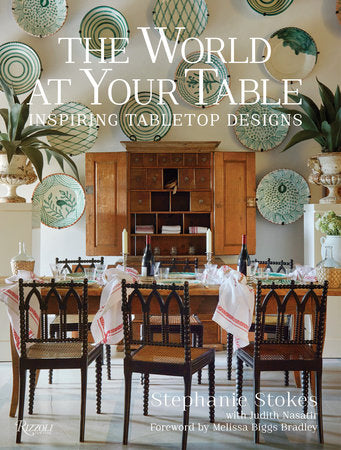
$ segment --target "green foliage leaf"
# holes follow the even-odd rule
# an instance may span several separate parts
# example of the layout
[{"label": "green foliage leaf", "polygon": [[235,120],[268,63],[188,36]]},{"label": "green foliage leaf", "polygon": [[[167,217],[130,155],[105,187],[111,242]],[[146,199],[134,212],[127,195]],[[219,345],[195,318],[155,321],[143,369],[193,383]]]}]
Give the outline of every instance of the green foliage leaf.
[{"label": "green foliage leaf", "polygon": [[3,108],[1,109],[0,110],[0,114],[3,119],[5,123],[6,129],[8,129],[8,110]]},{"label": "green foliage leaf", "polygon": [[6,140],[1,140],[0,143],[5,149],[7,154],[8,160],[9,164],[10,163],[13,156],[16,152],[17,147],[16,146],[14,143]]},{"label": "green foliage leaf", "polygon": [[26,155],[33,165],[40,181],[42,181],[43,160],[43,157],[41,153],[38,148],[27,146],[22,146],[21,148],[22,152]]},{"label": "green foliage leaf", "polygon": [[341,94],[339,85],[337,85],[334,98],[334,104],[336,111],[340,109],[341,107]]},{"label": "green foliage leaf", "polygon": [[325,136],[327,145],[327,149],[331,152],[333,151],[333,146],[332,131],[331,126],[327,121],[323,121],[321,127],[321,131],[324,136]]},{"label": "green foliage leaf", "polygon": [[303,101],[302,102],[301,107],[306,113],[314,122],[320,130],[320,117],[319,110],[317,106],[312,99],[302,94],[295,95],[289,94],[288,97],[296,102],[299,100]]},{"label": "green foliage leaf", "polygon": [[282,151],[285,151],[294,145],[303,141],[311,139],[315,139],[321,135],[320,132],[316,131],[308,130],[303,130],[294,135],[290,141],[287,145]]},{"label": "green foliage leaf", "polygon": [[325,112],[327,119],[330,123],[334,121],[335,119],[336,113],[334,105],[334,96],[331,90],[317,79],[317,80],[319,87],[320,95],[323,103],[325,107]]},{"label": "green foliage leaf", "polygon": [[13,90],[10,86],[9,87],[0,75],[0,85],[5,94],[7,101],[10,107],[12,107],[15,103],[14,95]]}]

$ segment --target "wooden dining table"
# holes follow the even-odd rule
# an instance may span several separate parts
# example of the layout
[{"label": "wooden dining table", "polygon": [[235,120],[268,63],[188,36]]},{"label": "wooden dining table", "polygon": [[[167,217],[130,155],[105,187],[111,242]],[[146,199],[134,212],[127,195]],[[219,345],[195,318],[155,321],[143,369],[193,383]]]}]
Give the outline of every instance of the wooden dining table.
[{"label": "wooden dining table", "polygon": [[[212,316],[218,303],[219,297],[219,285],[206,286],[199,284],[193,284],[189,288],[191,307],[191,313],[196,314],[200,317],[202,315],[207,316],[208,314]],[[15,417],[18,401],[19,373],[19,357],[14,342],[12,332],[10,332],[10,339],[12,363],[12,393],[9,416]],[[96,284],[90,284],[88,290],[88,314],[95,314],[99,308],[102,287]],[[293,301],[288,303],[287,310],[287,314],[296,316],[296,307]],[[58,314],[57,306],[50,303],[48,314]],[[279,297],[284,296],[287,292],[289,286],[283,286],[283,289],[277,290]],[[268,314],[277,314],[277,307],[275,305],[267,308]],[[327,295],[340,295],[340,289],[330,289]],[[299,297],[305,294],[306,290],[302,289],[296,291]],[[306,310],[307,314],[314,312],[312,303]],[[295,374],[296,385],[300,385],[299,374]],[[70,314],[77,313],[76,309],[70,312]],[[267,292],[264,289],[264,294]]]}]

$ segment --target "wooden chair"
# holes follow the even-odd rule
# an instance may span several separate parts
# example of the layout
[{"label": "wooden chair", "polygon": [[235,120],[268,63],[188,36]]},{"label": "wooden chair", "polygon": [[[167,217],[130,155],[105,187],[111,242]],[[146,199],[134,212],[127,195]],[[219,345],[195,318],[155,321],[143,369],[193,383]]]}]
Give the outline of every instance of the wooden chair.
[{"label": "wooden chair", "polygon": [[[256,260],[252,262],[257,262],[266,269],[270,269],[273,273],[273,267],[277,267],[277,273],[286,272],[285,268],[286,266],[293,270],[294,265],[293,258],[288,261],[272,261],[269,257],[268,259],[263,261],[255,259]],[[233,342],[233,337],[231,333],[227,333],[227,344],[226,348],[227,352],[227,379],[231,381],[232,371]],[[274,334],[276,330],[276,318],[269,315],[266,320],[265,328],[265,332],[270,334]],[[290,334],[290,326],[291,322],[290,317],[286,317],[283,331],[288,338]],[[284,382],[285,386],[289,386],[289,373],[285,371],[284,378]],[[254,332],[254,321],[250,328],[250,332]]]},{"label": "wooden chair", "polygon": [[[96,412],[101,413],[102,352],[103,353],[102,345],[94,346],[88,343],[88,286],[86,278],[83,283],[56,283],[53,279],[50,283],[24,282],[20,278],[19,286],[20,333],[19,382],[19,406],[16,442],[20,444],[22,428],[25,396],[26,376],[26,370],[30,371],[29,392],[29,404],[28,413],[33,415],[33,409],[36,371],[40,369],[81,369],[81,407],[80,430],[80,442],[84,441],[86,406],[87,372],[89,364],[96,359]],[[57,339],[50,337],[48,331],[48,309],[52,302],[57,310],[58,308],[60,323],[59,322],[60,331]],[[75,308],[75,304],[78,311],[78,326],[79,336],[75,338],[67,337],[67,323],[68,317],[67,313],[70,308]],[[40,335],[36,338],[31,337],[30,333],[32,322],[31,306],[33,299],[38,299],[40,312]],[[41,289],[47,290],[46,294],[41,295]]]},{"label": "wooden chair", "polygon": [[[69,273],[84,272],[84,268],[89,267],[95,267],[96,263],[104,264],[104,257],[101,257],[98,259],[93,258],[89,259],[83,259],[80,257],[76,259],[59,259],[57,256],[56,260],[56,264],[63,264],[63,269],[67,270]],[[107,370],[107,379],[110,380],[111,378],[111,350],[110,345],[106,344],[105,347],[105,351]],[[69,322],[67,325],[67,331],[74,332],[78,330],[77,315],[69,316]],[[51,337],[57,336],[59,328],[59,318],[60,317],[56,316],[50,325],[50,333]],[[52,368],[49,372],[49,384],[52,384],[53,378],[53,372]],[[89,323],[89,331],[94,317],[93,313],[88,317]]]},{"label": "wooden chair", "polygon": [[176,258],[172,258],[168,260],[164,259],[160,260],[160,267],[168,267],[170,268],[170,272],[194,272],[196,268],[198,268],[199,263],[198,262],[198,258],[190,259],[188,258],[184,259]]},{"label": "wooden chair", "polygon": [[[170,260],[162,260],[160,266],[170,266],[170,272],[194,272],[197,267],[198,269],[198,257],[191,260],[187,258],[184,260],[173,258]],[[192,315],[190,318],[190,331],[193,337],[193,347],[203,347],[203,332],[204,332],[202,323],[197,315]],[[180,334],[180,316],[169,316],[169,333],[174,334]],[[161,333],[162,316],[152,316],[150,322],[150,333],[153,334]],[[198,384],[201,384],[202,378],[202,371],[198,370]],[[141,384],[143,384],[143,374],[141,377]]]},{"label": "wooden chair", "polygon": [[[125,404],[124,421],[123,444],[127,445],[129,424],[132,374],[134,372],[145,374],[143,410],[144,415],[148,415],[149,381],[149,375],[154,374],[183,377],[184,381],[185,408],[183,416],[184,431],[182,437],[182,449],[186,449],[188,431],[186,426],[189,420],[191,385],[192,375],[199,370],[208,365],[209,369],[209,414],[210,422],[214,423],[214,359],[215,353],[214,349],[194,348],[190,346],[190,306],[189,291],[187,281],[183,286],[148,284],[129,284],[122,280],[122,306],[124,333],[125,356],[124,361],[125,387]],[[179,343],[171,343],[169,339],[169,316],[175,308],[181,318],[181,339]],[[162,318],[162,341],[152,341],[150,330],[150,322],[151,314],[156,308]],[[135,308],[143,311],[143,336],[137,337],[133,336],[132,315],[136,312]],[[132,350],[132,345],[139,345],[138,350]]]},{"label": "wooden chair", "polygon": [[[256,305],[255,342],[237,350],[237,375],[236,379],[237,411],[240,416],[242,409],[239,399],[242,395],[243,371],[243,362],[254,369],[254,399],[259,396],[260,386],[260,372],[265,371],[302,371],[302,394],[304,398],[303,413],[307,415],[308,407],[308,394],[309,372],[315,372],[316,387],[317,417],[319,440],[323,444],[322,401],[322,355],[325,327],[328,283],[326,280],[324,285],[296,285],[293,280],[286,294],[280,298],[277,290],[283,290],[284,285],[264,285],[259,281],[257,286]],[[273,301],[277,306],[277,314],[276,337],[270,340],[265,338],[265,318],[267,307]],[[289,302],[296,304],[296,318],[294,326],[294,338],[290,339],[283,337],[283,322]],[[309,301],[314,305],[314,314],[312,318],[313,328],[312,337],[308,340],[305,335],[305,328],[304,319],[306,306]],[[259,402],[254,400],[254,408],[255,426],[254,439],[255,443],[259,443]],[[307,290],[300,300],[296,290],[300,289]],[[270,289],[266,296],[262,295],[262,289]],[[322,290],[322,294],[317,295],[316,290]]]}]

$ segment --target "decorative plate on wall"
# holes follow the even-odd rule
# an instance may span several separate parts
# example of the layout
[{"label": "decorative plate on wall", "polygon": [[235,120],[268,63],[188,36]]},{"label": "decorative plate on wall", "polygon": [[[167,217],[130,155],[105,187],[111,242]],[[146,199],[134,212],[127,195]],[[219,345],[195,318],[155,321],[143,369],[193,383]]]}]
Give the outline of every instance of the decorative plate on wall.
[{"label": "decorative plate on wall", "polygon": [[56,135],[48,136],[48,140],[51,145],[64,152],[71,155],[75,155],[86,152],[88,150],[93,146],[98,134],[98,128],[94,119],[94,115],[88,107],[78,102],[68,102],[52,110],[51,115],[55,115],[54,119],[59,123],[63,119],[63,124],[55,126],[47,121],[47,125],[52,125],[54,129],[68,134],[68,136],[64,136]]},{"label": "decorative plate on wall", "polygon": [[61,173],[59,174],[53,174],[46,177],[36,187],[33,193],[32,200],[34,207],[39,207],[41,222],[45,225],[54,228],[65,228],[74,225],[82,216],[85,210],[85,194],[82,186],[74,177]]},{"label": "decorative plate on wall", "polygon": [[341,23],[341,0],[336,0],[336,12],[340,25]]},{"label": "decorative plate on wall", "polygon": [[[84,38],[91,38],[90,44],[90,48],[98,51],[90,51],[90,53],[99,58],[101,58],[101,42],[100,38],[115,38],[118,40],[114,41],[115,49],[115,56],[119,55],[127,45],[127,40],[129,37],[129,29],[128,24],[124,16],[117,10],[109,6],[98,6],[89,11],[83,18],[80,27],[80,37],[81,35],[83,45],[85,45]],[[111,41],[104,41],[104,58],[111,58],[112,54]]]},{"label": "decorative plate on wall", "polygon": [[310,192],[309,187],[305,179],[295,171],[287,169],[280,169],[271,172],[264,176],[257,187],[256,196],[257,206],[260,213],[265,219],[275,224],[288,224],[296,221],[304,214],[304,205],[310,202]]},{"label": "decorative plate on wall", "polygon": [[272,34],[268,41],[271,47],[271,57],[264,65],[271,76],[278,80],[293,78],[294,79],[302,79],[308,76],[313,69],[317,61],[318,50],[312,37],[305,31],[299,28],[293,27],[287,27],[279,30]]},{"label": "decorative plate on wall", "polygon": [[[199,101],[199,72],[193,71],[189,72],[185,76],[185,69],[203,69],[207,70],[203,74],[203,100],[206,106],[212,106],[221,101],[226,91],[225,86],[220,94],[221,85],[225,79],[229,85],[230,77],[226,65],[215,55],[211,53],[211,62],[207,63],[208,54],[204,51],[202,58],[197,62],[201,52],[193,52],[186,57],[189,62],[182,60],[177,68],[175,75],[175,80],[177,85],[177,89],[183,100],[192,105],[201,108],[205,105],[197,104]],[[212,72],[213,68],[217,72]]]},{"label": "decorative plate on wall", "polygon": [[[172,111],[168,103],[164,100],[164,104],[158,104],[159,98],[158,94],[146,92],[138,92],[138,98],[142,105],[136,102],[135,96],[131,96],[127,103],[121,107],[119,115],[119,121],[122,130],[131,141],[158,141],[166,135],[172,124]],[[148,102],[150,104],[143,104]]]},{"label": "decorative plate on wall", "polygon": [[[251,104],[241,105],[236,112],[236,116],[238,117],[238,121],[234,129],[238,140],[247,148],[257,151],[267,151],[275,148],[281,144],[287,136],[289,129],[289,125],[281,120],[283,114],[274,109],[269,105],[262,105],[260,101],[255,104]],[[246,115],[248,121],[248,125],[241,125],[240,116],[241,114]],[[254,122],[253,118],[259,118],[260,123]],[[270,102],[276,102],[268,96],[267,101]],[[255,98],[249,99],[249,103],[255,100]],[[266,121],[264,125],[264,118],[266,118]]]},{"label": "decorative plate on wall", "polygon": [[247,0],[248,4],[257,12],[265,16],[268,15],[277,15],[283,12],[292,4],[293,0]]},{"label": "decorative plate on wall", "polygon": [[20,27],[29,34],[40,37],[44,37],[55,34],[64,24],[67,16],[67,9],[68,9],[66,0],[12,0],[12,9],[14,17]]},{"label": "decorative plate on wall", "polygon": [[183,41],[190,37],[197,37],[203,32],[206,27],[208,18],[208,12],[205,0],[157,0],[153,12],[153,20],[156,27],[166,27],[165,34],[169,40],[176,40],[178,33],[177,27],[181,27],[185,28],[180,35],[179,41]]},{"label": "decorative plate on wall", "polygon": [[38,54],[29,46],[20,42],[8,42],[0,46],[0,75],[6,83],[12,87],[15,94],[22,94],[31,90],[35,85],[37,79],[39,79],[42,71],[41,64]]}]

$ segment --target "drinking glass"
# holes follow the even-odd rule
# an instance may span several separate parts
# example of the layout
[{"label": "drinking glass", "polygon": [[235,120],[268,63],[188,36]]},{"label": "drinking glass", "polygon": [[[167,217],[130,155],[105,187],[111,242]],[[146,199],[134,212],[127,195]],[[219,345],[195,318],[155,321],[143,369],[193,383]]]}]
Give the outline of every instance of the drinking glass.
[{"label": "drinking glass", "polygon": [[52,277],[56,280],[57,280],[61,279],[62,275],[63,264],[59,263],[58,264],[54,263],[50,263],[50,268],[52,273]]},{"label": "drinking glass", "polygon": [[104,274],[107,268],[107,266],[108,265],[99,263],[97,264],[96,265],[96,279],[100,284],[104,284],[105,283],[104,278]]},{"label": "drinking glass", "polygon": [[204,269],[202,268],[195,268],[195,276],[196,280],[202,281]]},{"label": "drinking glass", "polygon": [[85,279],[86,277],[88,280],[89,281],[95,281],[96,277],[96,268],[90,267],[88,268],[84,268]]},{"label": "drinking glass", "polygon": [[177,255],[177,248],[174,246],[172,246],[170,250],[170,255],[175,256]]},{"label": "drinking glass", "polygon": [[160,279],[168,279],[169,275],[170,268],[168,267],[159,267],[159,275]]},{"label": "drinking glass", "polygon": [[250,274],[252,277],[256,276],[257,271],[258,267],[258,262],[252,262],[250,265]]},{"label": "drinking glass", "polygon": [[154,267],[154,276],[156,277],[160,276],[159,275],[160,262],[155,262]]}]

